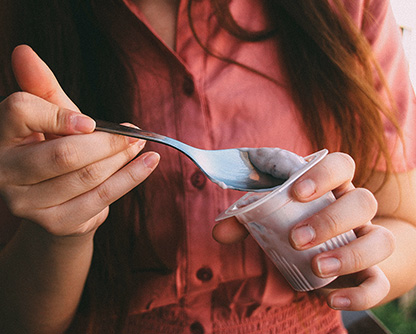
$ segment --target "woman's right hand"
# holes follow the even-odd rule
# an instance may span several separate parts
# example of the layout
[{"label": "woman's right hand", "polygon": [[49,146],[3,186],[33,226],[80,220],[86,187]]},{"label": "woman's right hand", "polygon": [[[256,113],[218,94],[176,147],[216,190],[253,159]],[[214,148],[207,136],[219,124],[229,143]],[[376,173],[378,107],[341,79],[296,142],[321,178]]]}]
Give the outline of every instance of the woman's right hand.
[{"label": "woman's right hand", "polygon": [[82,235],[95,230],[105,219],[108,213],[108,206],[147,178],[157,165],[159,158],[158,153],[148,152],[135,158],[144,146],[145,141],[94,131],[94,121],[81,113],[62,90],[52,72],[28,46],[21,46],[16,48],[12,56],[13,69],[22,92],[12,94],[0,104],[0,194],[14,215],[35,222],[52,234],[57,236]]}]

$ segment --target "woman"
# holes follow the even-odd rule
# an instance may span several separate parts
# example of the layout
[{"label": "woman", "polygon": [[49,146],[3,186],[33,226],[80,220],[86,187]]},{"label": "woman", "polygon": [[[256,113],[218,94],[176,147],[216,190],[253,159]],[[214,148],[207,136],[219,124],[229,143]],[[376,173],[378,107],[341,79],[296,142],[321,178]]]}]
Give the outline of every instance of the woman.
[{"label": "woman", "polygon": [[[21,223],[3,213],[2,222],[4,247],[0,259],[0,323],[5,332],[76,333],[252,333],[277,332],[345,333],[336,309],[363,310],[396,297],[415,285],[414,205],[408,198],[413,197],[415,157],[413,120],[415,103],[397,30],[387,1],[301,1],[142,1],[107,1],[95,2],[52,1],[34,5],[25,1],[2,1],[2,88],[1,119],[0,190],[6,206]],[[317,276],[341,276],[336,286],[309,294],[294,293],[262,252],[244,230],[235,220],[223,221],[212,230],[217,243],[210,236],[216,215],[243,194],[224,190],[207,181],[193,163],[172,149],[148,142],[142,155],[144,142],[93,131],[95,123],[79,112],[118,122],[127,121],[202,148],[215,149],[230,147],[280,147],[304,156],[324,146],[333,152],[293,186],[293,197],[306,202],[332,189],[339,200],[323,211],[295,227],[290,237],[294,248],[304,249],[353,228],[358,237],[356,243],[316,256],[311,264]],[[8,60],[16,44],[29,44],[42,56],[46,64],[27,46],[18,46]],[[375,192],[352,186],[356,160],[357,171],[354,182]]]}]

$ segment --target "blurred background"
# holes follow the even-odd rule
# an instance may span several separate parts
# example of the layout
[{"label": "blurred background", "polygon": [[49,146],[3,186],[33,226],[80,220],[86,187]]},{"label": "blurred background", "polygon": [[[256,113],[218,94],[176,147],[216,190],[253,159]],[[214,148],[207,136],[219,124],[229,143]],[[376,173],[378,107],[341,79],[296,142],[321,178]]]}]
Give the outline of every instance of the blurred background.
[{"label": "blurred background", "polygon": [[416,0],[390,0],[397,22],[402,32],[403,39],[403,43],[407,57],[409,61],[410,68],[410,74],[414,87],[416,87]]},{"label": "blurred background", "polygon": [[[392,334],[416,334],[416,288],[402,297],[384,306],[373,309],[372,311],[381,321]],[[416,87],[416,0],[390,0],[392,8],[403,37],[403,44],[409,63],[409,72],[414,87]],[[362,332],[362,334],[372,334],[371,330],[370,332]]]}]

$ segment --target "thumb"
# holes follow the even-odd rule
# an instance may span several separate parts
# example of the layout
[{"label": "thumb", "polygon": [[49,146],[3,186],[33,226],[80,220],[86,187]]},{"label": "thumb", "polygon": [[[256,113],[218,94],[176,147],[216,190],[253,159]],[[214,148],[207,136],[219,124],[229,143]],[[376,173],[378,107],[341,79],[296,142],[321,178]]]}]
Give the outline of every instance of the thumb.
[{"label": "thumb", "polygon": [[60,107],[76,111],[80,111],[77,107],[69,98],[62,89],[53,73],[37,54],[27,45],[20,45],[15,48],[12,54],[12,66],[16,80],[22,90],[37,96]]},{"label": "thumb", "polygon": [[243,240],[247,237],[248,233],[247,229],[240,223],[239,223],[237,219],[233,217],[221,221],[216,225],[214,227],[212,233],[213,238],[218,242],[224,244],[232,244],[237,242],[241,242]]}]

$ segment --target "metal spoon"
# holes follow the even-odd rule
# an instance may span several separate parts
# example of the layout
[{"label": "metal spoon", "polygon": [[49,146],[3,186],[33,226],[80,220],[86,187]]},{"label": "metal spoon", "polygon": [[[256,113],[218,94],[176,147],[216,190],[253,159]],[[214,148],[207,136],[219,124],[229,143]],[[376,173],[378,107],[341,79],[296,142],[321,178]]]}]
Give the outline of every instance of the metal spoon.
[{"label": "metal spoon", "polygon": [[215,150],[208,150],[198,149],[171,138],[151,132],[114,123],[100,120],[96,120],[96,130],[153,141],[173,147],[183,153],[191,159],[211,181],[215,183],[224,189],[231,189],[243,191],[258,192],[267,191],[283,183],[286,179],[278,179],[268,174],[263,173],[254,167],[249,159],[247,148],[242,148]]}]

